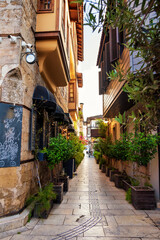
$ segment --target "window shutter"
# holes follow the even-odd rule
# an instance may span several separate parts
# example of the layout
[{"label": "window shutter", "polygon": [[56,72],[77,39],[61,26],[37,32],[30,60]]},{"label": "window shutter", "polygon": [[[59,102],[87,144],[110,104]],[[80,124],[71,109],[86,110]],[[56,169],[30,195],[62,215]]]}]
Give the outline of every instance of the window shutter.
[{"label": "window shutter", "polygon": [[119,41],[119,37],[118,28],[112,29],[114,28],[110,28],[109,34],[110,48],[110,62],[112,62],[116,61],[119,57],[119,47],[118,43]]},{"label": "window shutter", "polygon": [[120,56],[121,56],[124,49],[125,37],[125,31],[120,31],[119,34],[119,38],[120,52]]},{"label": "window shutter", "polygon": [[105,87],[106,83],[106,78],[107,78],[105,65],[105,61],[102,61],[101,64],[102,80],[102,92],[105,93],[105,91],[106,85]]},{"label": "window shutter", "polygon": [[105,56],[104,54],[105,58],[104,60],[105,62],[105,70],[108,74],[110,70],[110,54],[109,43],[108,41],[105,45]]},{"label": "window shutter", "polygon": [[111,69],[110,58],[110,50],[109,43],[108,41],[105,45],[105,53],[104,55],[105,69],[106,78],[105,82],[105,86],[106,88],[109,84],[109,79],[107,75],[107,73],[109,73]]},{"label": "window shutter", "polygon": [[99,95],[102,95],[103,94],[102,81],[102,71],[100,71],[99,74]]}]

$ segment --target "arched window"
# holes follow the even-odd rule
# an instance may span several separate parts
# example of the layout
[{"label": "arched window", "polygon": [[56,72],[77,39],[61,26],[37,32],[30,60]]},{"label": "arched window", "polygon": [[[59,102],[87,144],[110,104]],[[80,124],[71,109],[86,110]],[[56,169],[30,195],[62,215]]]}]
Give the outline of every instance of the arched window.
[{"label": "arched window", "polygon": [[55,11],[54,10],[54,0],[38,0],[38,13],[51,12]]}]

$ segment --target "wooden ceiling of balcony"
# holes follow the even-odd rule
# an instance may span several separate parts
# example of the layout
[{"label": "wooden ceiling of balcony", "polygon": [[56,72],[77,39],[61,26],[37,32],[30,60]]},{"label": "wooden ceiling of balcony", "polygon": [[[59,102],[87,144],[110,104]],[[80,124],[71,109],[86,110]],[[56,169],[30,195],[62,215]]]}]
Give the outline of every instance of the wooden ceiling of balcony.
[{"label": "wooden ceiling of balcony", "polygon": [[75,21],[76,22],[77,36],[78,52],[78,59],[79,61],[83,61],[83,4],[81,5],[77,3],[73,3],[73,0],[68,0],[69,4],[69,9],[71,21]]}]

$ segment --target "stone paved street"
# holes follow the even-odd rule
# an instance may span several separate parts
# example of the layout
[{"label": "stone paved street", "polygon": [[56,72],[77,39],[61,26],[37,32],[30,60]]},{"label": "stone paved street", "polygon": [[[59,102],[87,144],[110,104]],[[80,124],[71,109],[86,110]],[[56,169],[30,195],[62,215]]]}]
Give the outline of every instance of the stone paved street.
[{"label": "stone paved street", "polygon": [[114,183],[109,181],[105,174],[100,171],[97,164],[95,162],[94,158],[85,157],[85,159],[77,170],[77,174],[70,182],[70,189],[64,196],[64,201],[60,204],[55,204],[47,220],[32,219],[25,227],[2,233],[0,233],[0,239],[7,240],[61,240],[65,239],[82,240],[113,240],[117,239],[124,240],[153,240],[160,239],[160,210],[150,211],[139,211],[134,209],[125,199],[125,194],[124,190],[115,188]]}]

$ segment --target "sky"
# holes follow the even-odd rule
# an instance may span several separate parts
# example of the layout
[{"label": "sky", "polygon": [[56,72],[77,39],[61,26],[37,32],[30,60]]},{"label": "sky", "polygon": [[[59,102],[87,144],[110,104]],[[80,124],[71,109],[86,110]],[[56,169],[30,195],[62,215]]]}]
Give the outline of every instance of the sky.
[{"label": "sky", "polygon": [[84,103],[84,108],[83,112],[84,116],[84,121],[88,117],[97,115],[102,114],[102,95],[99,95],[99,87],[98,72],[98,68],[96,65],[99,47],[100,42],[101,34],[96,32],[93,33],[91,28],[87,26],[84,26],[84,61],[81,63],[79,63],[78,70],[78,72],[82,72],[83,74],[83,88],[79,88],[79,101],[80,103]]}]

